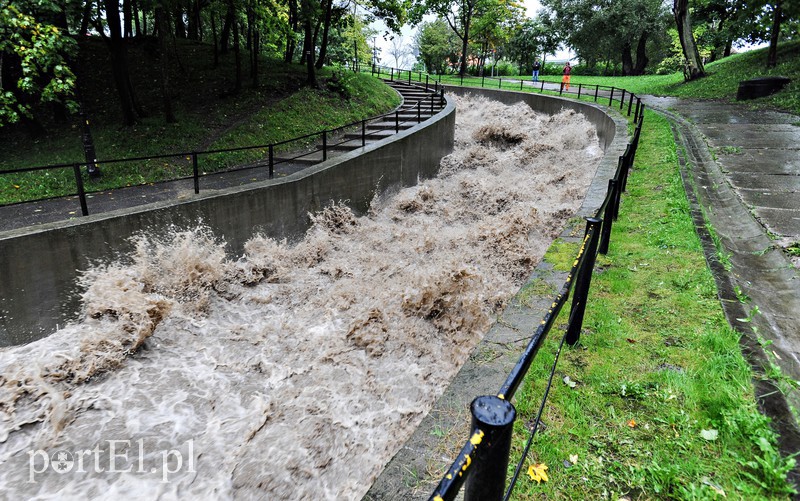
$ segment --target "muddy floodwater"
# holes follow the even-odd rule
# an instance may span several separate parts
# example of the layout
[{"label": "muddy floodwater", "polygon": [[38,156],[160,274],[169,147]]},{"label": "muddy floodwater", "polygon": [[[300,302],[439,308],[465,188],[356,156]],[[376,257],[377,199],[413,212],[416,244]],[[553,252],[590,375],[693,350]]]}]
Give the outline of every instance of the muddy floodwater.
[{"label": "muddy floodwater", "polygon": [[227,258],[224,243],[204,228],[177,231],[162,241],[139,236],[133,256],[85,272],[82,319],[46,338],[24,346],[0,349],[0,499],[89,499],[359,499],[424,416],[505,305],[582,202],[602,154],[593,126],[581,115],[567,110],[553,116],[537,114],[523,104],[507,106],[480,98],[457,98],[456,150],[443,160],[439,177],[375,199],[368,214],[358,218],[342,203],[312,216],[313,225],[302,241],[290,244],[254,234],[240,260]]}]

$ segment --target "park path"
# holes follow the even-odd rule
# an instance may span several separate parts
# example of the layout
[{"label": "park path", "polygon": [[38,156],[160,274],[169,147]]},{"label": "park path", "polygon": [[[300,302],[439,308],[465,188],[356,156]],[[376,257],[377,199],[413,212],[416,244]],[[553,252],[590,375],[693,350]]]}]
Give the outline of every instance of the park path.
[{"label": "park path", "polygon": [[[414,126],[438,113],[442,108],[442,102],[434,96],[433,88],[426,90],[421,86],[387,81],[401,95],[402,101],[395,114],[388,119],[381,118],[366,122],[363,139],[360,131],[344,130],[328,136],[324,156],[322,144],[315,144],[301,151],[282,152],[275,157],[274,178],[285,177],[348,152],[361,149]],[[195,196],[193,178],[187,178],[87,193],[87,203],[90,214],[104,213],[120,209],[127,209],[159,202],[179,202],[189,200]],[[82,217],[79,197],[75,195],[30,202],[0,206],[0,232]],[[236,186],[240,186],[270,179],[268,158],[264,159],[229,170],[202,176],[199,181],[201,194]],[[418,109],[415,104],[419,101],[422,105]]]},{"label": "park path", "polygon": [[[800,436],[797,421],[789,406],[800,410],[800,391],[794,385],[780,384],[762,375],[774,364],[793,382],[800,379],[800,258],[789,255],[785,249],[800,241],[800,117],[788,113],[751,109],[744,104],[647,96],[644,103],[670,120],[678,149],[684,183],[708,262],[717,283],[721,303],[729,324],[740,333],[743,351],[756,372],[755,384],[757,401],[762,412],[770,416],[779,434],[781,452],[789,456],[800,450]],[[800,469],[796,468],[789,475],[796,485],[800,482]],[[716,234],[721,250],[713,241],[712,234]]]}]

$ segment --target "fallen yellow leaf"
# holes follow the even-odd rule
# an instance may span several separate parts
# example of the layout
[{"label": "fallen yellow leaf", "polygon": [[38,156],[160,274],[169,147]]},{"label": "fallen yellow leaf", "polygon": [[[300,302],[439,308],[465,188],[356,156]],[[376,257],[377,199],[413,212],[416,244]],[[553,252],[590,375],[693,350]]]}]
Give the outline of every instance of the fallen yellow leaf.
[{"label": "fallen yellow leaf", "polygon": [[12,186],[16,189],[20,189],[20,186],[15,184],[15,185]]},{"label": "fallen yellow leaf", "polygon": [[627,425],[632,428],[635,428],[637,424],[635,420],[634,419],[630,419],[632,420],[628,421]]},{"label": "fallen yellow leaf", "polygon": [[576,454],[574,454],[569,456],[569,459],[572,464],[577,464],[578,460],[578,455]]},{"label": "fallen yellow leaf", "polygon": [[538,483],[542,481],[546,482],[549,480],[546,471],[548,468],[544,463],[540,463],[533,465],[529,466],[528,473],[532,481],[534,480]]}]

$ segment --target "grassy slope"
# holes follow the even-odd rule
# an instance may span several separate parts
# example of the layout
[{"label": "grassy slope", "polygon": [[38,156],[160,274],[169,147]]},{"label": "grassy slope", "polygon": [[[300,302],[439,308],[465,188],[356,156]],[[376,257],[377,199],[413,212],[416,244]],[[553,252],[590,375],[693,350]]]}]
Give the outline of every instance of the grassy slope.
[{"label": "grassy slope", "polygon": [[[258,89],[252,88],[245,68],[243,87],[239,94],[232,95],[233,55],[222,56],[219,67],[213,68],[210,46],[190,41],[177,41],[181,64],[173,67],[173,89],[193,89],[175,93],[177,124],[166,124],[160,112],[160,97],[156,72],[158,65],[147,42],[136,44],[130,51],[133,79],[144,108],[150,114],[131,127],[120,127],[115,91],[110,79],[87,79],[84,87],[85,105],[92,123],[92,132],[99,160],[271,143],[303,135],[388,111],[400,101],[396,93],[372,77],[324,69],[319,73],[320,87],[315,89],[304,87],[305,71],[303,67],[272,61],[262,62]],[[80,124],[75,116],[68,124],[46,123],[47,135],[33,139],[20,128],[0,128],[0,170],[38,165],[83,161]],[[63,169],[45,174],[0,176],[0,204],[75,192],[71,169]],[[185,159],[163,160],[103,168],[105,175],[100,181],[87,185],[87,189],[94,190],[150,182],[190,172],[190,164]],[[82,46],[83,67],[97,66],[106,67],[107,52],[101,43],[93,42]],[[202,169],[210,171],[247,158],[242,155],[232,156],[218,155],[212,159],[205,159]]]},{"label": "grassy slope", "polygon": [[[747,101],[747,105],[775,108],[800,114],[800,41],[782,43],[779,46],[777,67],[770,69],[765,68],[767,53],[766,48],[733,55],[727,58],[706,65],[707,77],[689,82],[684,82],[682,74],[678,73],[667,75],[650,75],[638,77],[598,77],[577,75],[572,77],[572,84],[606,85],[624,88],[637,94],[646,94],[695,98],[735,100],[739,82],[756,77],[774,75],[786,76],[792,79],[791,83],[780,92],[768,97]],[[545,76],[546,81],[561,81],[557,77]]]},{"label": "grassy slope", "polygon": [[[786,497],[785,471],[792,463],[780,458],[767,419],[757,412],[751,383],[752,373],[740,352],[737,334],[728,326],[718,302],[714,280],[706,266],[699,240],[695,233],[679,173],[673,138],[666,120],[648,111],[636,163],[612,238],[610,252],[597,263],[602,270],[593,279],[580,347],[564,349],[543,419],[547,429],[535,439],[529,463],[545,463],[549,468],[550,482],[537,484],[524,475],[515,491],[515,499],[617,499],[626,494],[632,499],[718,499],[722,491],[731,499],[781,499]],[[540,353],[516,399],[518,413],[512,459],[518,458],[528,434],[523,428],[535,415],[557,344],[555,335]],[[557,242],[544,258],[563,270],[569,268],[578,246]],[[573,389],[561,382],[565,375],[578,384]]]}]

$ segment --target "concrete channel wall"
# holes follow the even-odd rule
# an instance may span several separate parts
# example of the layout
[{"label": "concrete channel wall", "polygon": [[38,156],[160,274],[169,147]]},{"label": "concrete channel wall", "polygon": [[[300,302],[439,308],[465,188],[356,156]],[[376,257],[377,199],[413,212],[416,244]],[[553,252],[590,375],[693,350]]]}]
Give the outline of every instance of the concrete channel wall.
[{"label": "concrete channel wall", "polygon": [[431,178],[437,174],[441,158],[453,150],[456,107],[449,101],[443,110],[428,121],[360,150],[353,151],[286,177],[239,187],[203,193],[187,201],[159,203],[0,233],[0,347],[26,343],[47,335],[76,316],[79,306],[77,279],[92,263],[107,262],[132,250],[131,237],[141,233],[158,236],[175,230],[195,227],[201,222],[226,241],[231,255],[240,256],[245,242],[258,232],[274,237],[299,238],[309,226],[308,214],[341,200],[363,214],[375,194],[416,184],[419,179]]},{"label": "concrete channel wall", "polygon": [[[455,124],[455,107],[450,101],[444,110],[428,121],[360,150],[351,152],[287,177],[234,188],[203,193],[187,201],[165,202],[0,233],[0,347],[29,342],[48,334],[75,317],[79,307],[77,279],[92,263],[107,262],[132,251],[131,237],[144,232],[157,236],[182,228],[190,228],[202,223],[226,241],[232,256],[240,255],[244,244],[256,231],[275,237],[298,238],[309,226],[308,214],[340,199],[362,213],[375,194],[416,184],[418,180],[436,176],[440,159],[452,150]],[[601,143],[615,167],[617,153],[611,142],[622,142],[623,148],[626,139],[615,133],[615,121],[600,108],[587,103],[543,95],[483,89],[465,89],[453,87],[447,89],[450,93],[483,95],[508,104],[524,101],[537,111],[552,114],[566,108],[581,112],[596,126]],[[586,202],[604,195],[604,187],[592,185]]]}]

